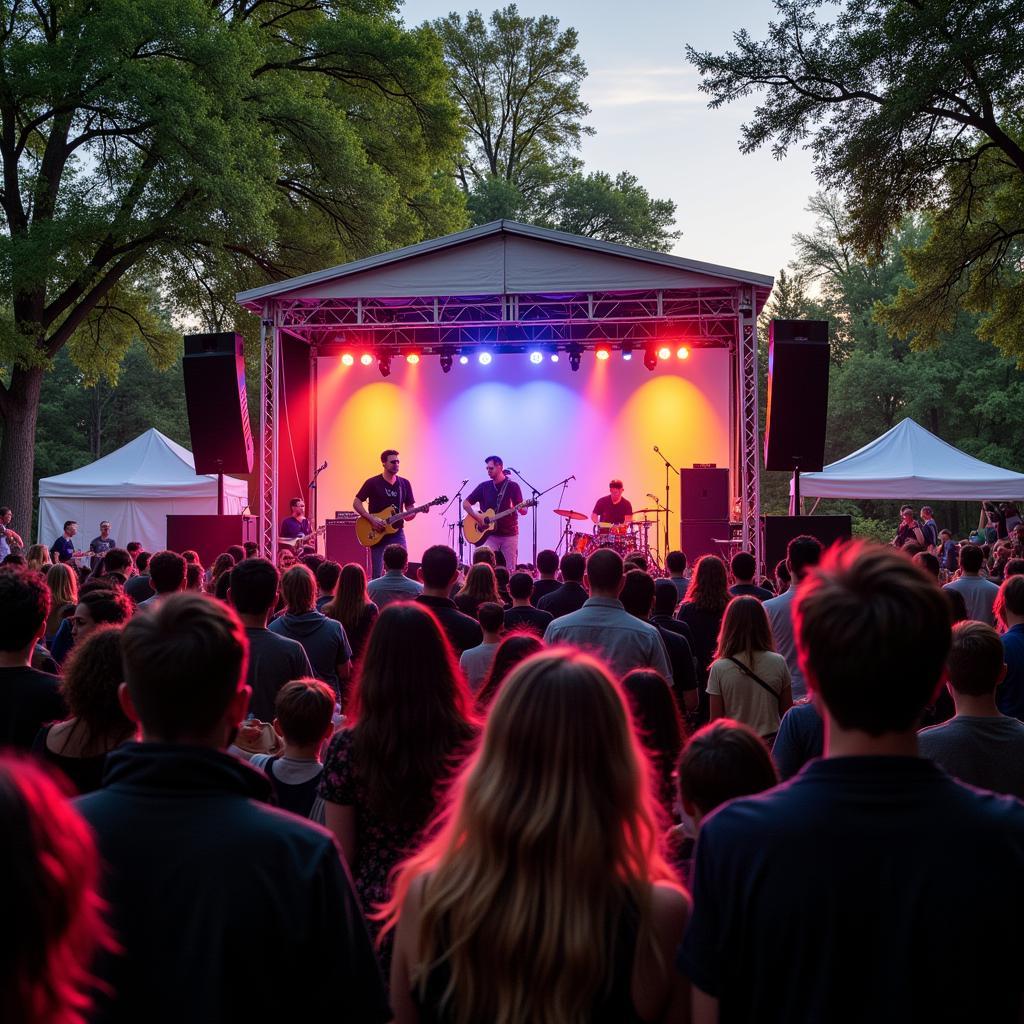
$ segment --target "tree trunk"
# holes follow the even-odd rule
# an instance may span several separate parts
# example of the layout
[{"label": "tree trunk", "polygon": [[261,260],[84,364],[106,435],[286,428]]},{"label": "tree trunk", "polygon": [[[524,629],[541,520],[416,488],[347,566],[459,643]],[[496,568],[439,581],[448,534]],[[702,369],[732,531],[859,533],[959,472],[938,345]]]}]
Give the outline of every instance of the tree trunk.
[{"label": "tree trunk", "polygon": [[0,404],[0,413],[3,419],[3,436],[0,442],[0,504],[9,505],[13,511],[12,527],[30,544],[33,506],[33,481],[36,427],[44,369],[37,367],[27,369],[17,368],[12,372],[10,385]]}]

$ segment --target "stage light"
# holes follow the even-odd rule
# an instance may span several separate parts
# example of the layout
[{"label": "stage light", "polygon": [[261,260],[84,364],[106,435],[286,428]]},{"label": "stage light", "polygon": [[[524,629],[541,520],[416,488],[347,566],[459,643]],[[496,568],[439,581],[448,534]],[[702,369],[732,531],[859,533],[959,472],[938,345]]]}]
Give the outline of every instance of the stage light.
[{"label": "stage light", "polygon": [[577,372],[579,369],[581,360],[582,350],[578,345],[572,344],[568,348],[570,367],[573,372]]},{"label": "stage light", "polygon": [[379,371],[383,377],[389,377],[391,370],[391,354],[386,352],[381,352],[377,359]]},{"label": "stage light", "polygon": [[488,365],[492,362],[492,357],[491,353],[486,351],[481,351],[478,356],[478,360],[481,365]]},{"label": "stage light", "polygon": [[644,366],[648,371],[652,371],[656,368],[658,361],[658,356],[652,346],[646,346],[644,352]]},{"label": "stage light", "polygon": [[467,365],[469,362],[469,357],[464,354],[459,357],[459,363],[462,365]]},{"label": "stage light", "polygon": [[610,356],[610,352],[607,346],[601,346],[596,349],[596,356],[598,360],[604,361],[608,360]]},{"label": "stage light", "polygon": [[632,358],[633,343],[627,341],[622,344],[622,359],[629,362]]},{"label": "stage light", "polygon": [[688,359],[690,353],[688,348],[682,345],[677,351],[676,355],[678,359],[683,360]]},{"label": "stage light", "polygon": [[342,355],[341,360],[344,366],[352,366],[355,361],[354,356],[350,353],[347,352]]},{"label": "stage light", "polygon": [[416,365],[420,362],[420,358],[419,353],[413,352],[406,355],[406,362],[412,365]]},{"label": "stage light", "polygon": [[369,353],[363,353],[360,358],[360,361],[363,366],[368,366],[372,365],[373,361],[373,356]]},{"label": "stage light", "polygon": [[543,362],[543,353],[539,351],[534,351],[530,353],[530,362],[535,365],[537,365]]},{"label": "stage light", "polygon": [[553,363],[558,363],[560,358],[557,352],[553,352],[550,356],[550,361]]},{"label": "stage light", "polygon": [[666,346],[662,346],[658,351],[658,355],[659,359],[664,360],[668,360],[671,356],[671,352],[670,348]]}]

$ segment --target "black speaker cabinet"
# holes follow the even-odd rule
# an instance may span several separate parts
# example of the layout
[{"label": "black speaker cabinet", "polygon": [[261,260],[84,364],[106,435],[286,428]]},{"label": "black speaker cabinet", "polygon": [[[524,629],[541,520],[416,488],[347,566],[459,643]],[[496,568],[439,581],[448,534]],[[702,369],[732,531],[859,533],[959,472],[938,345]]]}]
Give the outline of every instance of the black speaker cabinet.
[{"label": "black speaker cabinet", "polygon": [[251,472],[254,458],[254,443],[248,413],[242,336],[234,333],[209,333],[184,336],[183,374],[193,455],[197,474]]},{"label": "black speaker cabinet", "polygon": [[681,522],[681,541],[680,548],[686,556],[690,567],[701,555],[712,554],[721,557],[728,561],[728,543],[730,536],[730,525],[727,519],[718,520],[691,520]]},{"label": "black speaker cabinet", "polygon": [[680,470],[681,494],[680,517],[683,522],[717,520],[728,520],[730,515],[729,502],[729,469],[712,467],[695,467]]},{"label": "black speaker cabinet", "polygon": [[178,553],[191,549],[197,551],[204,566],[212,566],[217,556],[226,551],[229,546],[257,540],[257,522],[254,517],[235,515],[182,515],[168,514],[167,518],[167,548]]},{"label": "black speaker cabinet", "polygon": [[804,534],[817,538],[826,549],[836,542],[849,540],[851,536],[851,517],[846,515],[824,516],[762,516],[764,536],[763,556],[766,568],[770,571],[778,562],[786,557],[786,549],[790,540]]},{"label": "black speaker cabinet", "polygon": [[828,321],[772,320],[769,333],[769,363],[765,441],[765,465],[768,470],[791,471],[798,467],[801,472],[819,471],[823,468],[828,394],[829,354]]}]

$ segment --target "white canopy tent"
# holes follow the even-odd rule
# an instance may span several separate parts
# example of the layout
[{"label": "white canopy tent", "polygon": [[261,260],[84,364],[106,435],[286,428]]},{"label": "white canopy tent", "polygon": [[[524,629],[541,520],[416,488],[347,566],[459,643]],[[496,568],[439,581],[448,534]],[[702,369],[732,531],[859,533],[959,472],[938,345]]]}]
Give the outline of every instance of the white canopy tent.
[{"label": "white canopy tent", "polygon": [[1024,500],[1024,475],[985,463],[959,450],[928,431],[909,417],[860,449],[817,472],[800,475],[801,496],[856,499],[997,500]]},{"label": "white canopy tent", "polygon": [[[83,551],[99,532],[99,523],[104,520],[111,522],[111,534],[122,546],[131,541],[140,541],[146,550],[155,551],[166,547],[166,515],[171,514],[217,514],[217,476],[195,474],[193,454],[152,427],[128,444],[90,464],[64,474],[39,480],[40,507],[38,521],[38,541],[49,545],[62,533],[65,520],[79,522],[79,546]],[[248,486],[246,480],[224,477],[224,513],[239,514],[248,502]]]}]

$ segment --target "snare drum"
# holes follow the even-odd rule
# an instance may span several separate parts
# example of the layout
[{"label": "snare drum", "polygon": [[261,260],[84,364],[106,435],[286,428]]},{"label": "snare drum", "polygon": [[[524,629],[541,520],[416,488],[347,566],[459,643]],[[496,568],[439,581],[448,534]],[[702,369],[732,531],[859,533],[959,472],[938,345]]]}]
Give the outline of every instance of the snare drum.
[{"label": "snare drum", "polygon": [[588,534],[580,532],[574,532],[570,544],[570,550],[581,554],[585,556],[589,554],[593,546],[593,538]]}]

